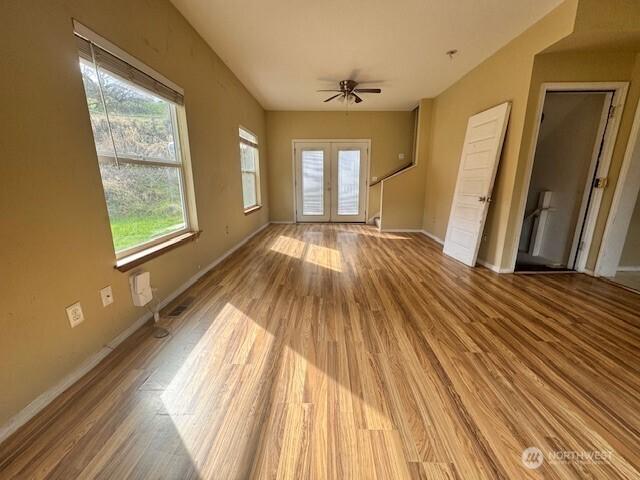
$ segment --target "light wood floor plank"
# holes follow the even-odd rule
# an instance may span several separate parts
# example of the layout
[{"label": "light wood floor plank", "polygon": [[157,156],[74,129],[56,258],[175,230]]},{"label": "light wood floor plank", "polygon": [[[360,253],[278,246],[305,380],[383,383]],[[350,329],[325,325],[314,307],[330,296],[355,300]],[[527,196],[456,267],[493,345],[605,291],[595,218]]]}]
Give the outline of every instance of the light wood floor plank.
[{"label": "light wood floor plank", "polygon": [[[167,306],[160,321],[172,332],[168,338],[156,339],[147,324],[0,447],[0,479],[342,479],[509,479],[640,478],[640,296],[605,282],[582,275],[498,275],[483,268],[470,269],[442,255],[440,246],[420,234],[383,233],[364,225],[271,225]],[[553,451],[611,452],[604,461],[555,461],[549,456]],[[538,446],[547,457],[538,469],[527,469],[520,460],[524,448]],[[190,305],[179,317],[168,317],[167,313],[184,302]]]}]

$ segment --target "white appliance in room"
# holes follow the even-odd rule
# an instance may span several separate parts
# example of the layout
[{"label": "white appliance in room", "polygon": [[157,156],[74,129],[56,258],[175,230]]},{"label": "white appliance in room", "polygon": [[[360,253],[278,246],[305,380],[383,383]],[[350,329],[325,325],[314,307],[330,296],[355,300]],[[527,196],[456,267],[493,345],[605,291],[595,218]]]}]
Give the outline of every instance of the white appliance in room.
[{"label": "white appliance in room", "polygon": [[145,271],[141,272],[135,273],[129,277],[129,280],[132,297],[133,302],[135,306],[145,306],[152,300],[153,296],[150,280],[150,273]]},{"label": "white appliance in room", "polygon": [[532,218],[533,222],[530,238],[529,249],[529,254],[533,256],[542,256],[542,252],[545,232],[548,217],[551,210],[551,203],[552,191],[539,191],[538,206],[535,211],[530,214],[525,220]]}]

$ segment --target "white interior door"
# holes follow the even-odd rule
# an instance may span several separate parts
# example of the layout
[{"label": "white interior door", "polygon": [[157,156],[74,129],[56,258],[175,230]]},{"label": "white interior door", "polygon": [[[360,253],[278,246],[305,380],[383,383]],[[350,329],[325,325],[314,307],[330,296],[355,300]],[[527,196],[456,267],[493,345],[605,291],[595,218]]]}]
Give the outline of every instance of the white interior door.
[{"label": "white interior door", "polygon": [[510,101],[470,117],[464,141],[455,191],[444,246],[444,253],[470,266],[475,266],[479,247],[503,144],[511,106]]},{"label": "white interior door", "polygon": [[331,143],[296,143],[294,148],[296,168],[296,219],[300,222],[328,222],[331,216],[330,201],[331,175],[330,176],[331,164],[330,160],[331,150]]},{"label": "white interior door", "polygon": [[366,202],[368,166],[368,142],[294,142],[295,167],[296,221],[301,222],[364,222],[366,218]]},{"label": "white interior door", "polygon": [[346,142],[342,143],[332,143],[331,170],[331,222],[364,222],[366,201],[368,160],[368,144],[361,142]]}]

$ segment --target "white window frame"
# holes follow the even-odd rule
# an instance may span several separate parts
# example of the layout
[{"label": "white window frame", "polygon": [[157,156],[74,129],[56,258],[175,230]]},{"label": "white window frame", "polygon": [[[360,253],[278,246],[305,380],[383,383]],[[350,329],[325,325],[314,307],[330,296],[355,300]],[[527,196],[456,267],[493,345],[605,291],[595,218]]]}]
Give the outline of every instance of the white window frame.
[{"label": "white window frame", "polygon": [[121,259],[158,245],[188,232],[193,231],[190,218],[190,210],[185,181],[185,171],[182,153],[180,133],[180,129],[178,123],[178,114],[177,110],[179,106],[168,102],[171,106],[171,111],[173,131],[176,153],[176,161],[167,161],[159,159],[155,159],[137,158],[124,155],[115,154],[115,156],[98,155],[99,161],[106,161],[115,164],[126,164],[153,167],[168,167],[176,169],[178,173],[180,185],[180,190],[184,214],[185,224],[183,228],[155,238],[141,244],[119,251],[115,251],[116,259]]},{"label": "white window frame", "polygon": [[[187,233],[198,231],[194,192],[186,120],[185,106],[172,102],[166,98],[158,97],[170,104],[176,161],[171,161],[155,158],[132,157],[118,154],[114,144],[114,156],[97,155],[99,161],[155,167],[168,167],[177,169],[180,183],[180,189],[185,222],[184,227],[135,246],[119,251],[114,250],[117,261],[159,245]],[[183,90],[160,74],[74,20],[74,34],[86,39],[95,44],[129,64],[179,93],[183,95]],[[106,69],[105,70],[111,75],[135,89],[144,90],[148,93],[157,97],[156,93],[147,90]]]},{"label": "white window frame", "polygon": [[[238,132],[239,136],[239,153],[241,176],[242,200],[243,209],[245,213],[252,211],[262,206],[260,178],[260,160],[258,136],[250,130],[240,124]],[[242,181],[242,177],[245,173],[249,173],[255,176],[255,192],[256,204],[249,206],[244,206],[244,182]],[[241,144],[254,148],[256,153],[255,170],[243,170]],[[255,138],[255,143],[241,136],[241,131],[244,131]]]}]

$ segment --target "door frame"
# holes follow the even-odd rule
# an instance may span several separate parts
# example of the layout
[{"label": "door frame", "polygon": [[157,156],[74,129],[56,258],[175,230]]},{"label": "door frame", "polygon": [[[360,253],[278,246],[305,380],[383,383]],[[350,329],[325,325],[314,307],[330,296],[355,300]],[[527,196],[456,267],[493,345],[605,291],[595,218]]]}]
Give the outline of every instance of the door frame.
[{"label": "door frame", "polygon": [[640,187],[640,102],[638,102],[633,123],[627,143],[624,157],[602,239],[594,271],[594,276],[612,276],[611,272],[615,273],[618,268],[623,248],[625,243],[632,214],[638,198]]},{"label": "door frame", "polygon": [[365,224],[368,218],[369,196],[369,186],[372,158],[371,139],[333,138],[334,139],[318,138],[291,139],[292,193],[293,200],[292,203],[293,207],[292,214],[293,218],[291,223],[304,223],[297,221],[297,198],[296,175],[296,158],[295,149],[296,143],[367,143],[368,159],[366,169],[367,173],[365,187],[366,191],[365,196]]},{"label": "door frame", "polygon": [[[546,82],[541,84],[536,109],[532,139],[525,168],[525,177],[523,181],[523,187],[517,208],[515,241],[511,249],[511,258],[507,272],[514,272],[517,259],[518,249],[522,233],[526,202],[528,196],[539,136],[543,107],[547,92],[590,92],[602,92],[613,91],[612,107],[614,107],[613,114],[604,133],[601,158],[593,178],[607,177],[621,120],[629,84],[628,82]],[[596,222],[600,209],[604,188],[593,189],[590,207],[584,220],[583,233],[584,246],[581,250],[575,262],[575,271],[584,272],[592,241]]]}]

